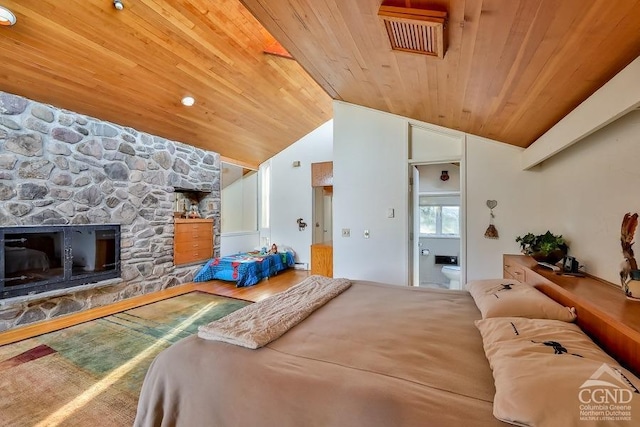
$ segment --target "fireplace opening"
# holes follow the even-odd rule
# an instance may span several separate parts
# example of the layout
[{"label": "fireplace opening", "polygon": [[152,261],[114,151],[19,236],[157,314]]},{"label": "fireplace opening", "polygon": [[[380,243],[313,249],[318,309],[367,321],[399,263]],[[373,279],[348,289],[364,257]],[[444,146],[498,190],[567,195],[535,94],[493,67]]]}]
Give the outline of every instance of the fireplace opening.
[{"label": "fireplace opening", "polygon": [[49,290],[73,287],[120,276],[120,225],[102,225],[63,226],[0,227],[0,299],[43,292]]}]

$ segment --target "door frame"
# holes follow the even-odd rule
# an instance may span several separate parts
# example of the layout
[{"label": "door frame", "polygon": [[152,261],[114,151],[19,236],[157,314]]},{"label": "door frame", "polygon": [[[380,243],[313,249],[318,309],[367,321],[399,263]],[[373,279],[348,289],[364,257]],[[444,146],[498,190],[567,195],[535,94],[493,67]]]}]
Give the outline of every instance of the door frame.
[{"label": "door frame", "polygon": [[414,182],[416,173],[420,177],[416,166],[426,165],[448,164],[452,162],[460,162],[460,254],[459,263],[461,272],[460,281],[460,288],[462,288],[466,282],[467,227],[466,214],[467,216],[466,197],[466,164],[465,160],[466,154],[466,145],[463,140],[462,149],[462,155],[456,158],[444,159],[440,159],[432,161],[423,161],[409,162],[409,169],[408,173],[409,181],[409,200],[410,204],[409,215],[410,240],[409,273],[409,280],[410,286],[419,286],[420,249],[419,244],[419,220],[418,203],[420,192],[419,187],[419,183]]}]

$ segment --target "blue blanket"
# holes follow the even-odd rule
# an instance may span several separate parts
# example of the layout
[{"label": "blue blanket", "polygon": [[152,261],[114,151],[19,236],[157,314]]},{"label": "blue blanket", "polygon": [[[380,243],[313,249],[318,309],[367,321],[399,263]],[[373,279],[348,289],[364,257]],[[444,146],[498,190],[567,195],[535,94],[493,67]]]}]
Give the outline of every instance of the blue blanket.
[{"label": "blue blanket", "polygon": [[237,287],[244,287],[254,285],[264,278],[272,276],[285,269],[294,265],[294,259],[292,254],[288,252],[273,254],[263,254],[257,252],[238,253],[238,254],[212,259],[205,264],[197,274],[194,279],[195,282],[201,282],[216,279],[230,281],[235,281]]}]

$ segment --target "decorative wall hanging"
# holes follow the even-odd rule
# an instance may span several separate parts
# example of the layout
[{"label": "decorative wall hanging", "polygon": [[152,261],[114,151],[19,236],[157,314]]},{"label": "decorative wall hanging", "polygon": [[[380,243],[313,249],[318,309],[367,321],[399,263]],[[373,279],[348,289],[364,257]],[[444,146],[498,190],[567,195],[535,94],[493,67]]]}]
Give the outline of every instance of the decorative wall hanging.
[{"label": "decorative wall hanging", "polygon": [[442,181],[446,181],[449,180],[449,176],[448,171],[444,170],[446,171],[442,171],[441,174],[440,178]]},{"label": "decorative wall hanging", "polygon": [[498,202],[495,200],[487,200],[486,204],[490,211],[490,224],[485,232],[484,237],[491,239],[498,239],[499,237],[498,232],[493,223],[495,216],[492,210],[497,206]]},{"label": "decorative wall hanging", "polygon": [[296,222],[297,222],[299,230],[299,231],[303,231],[307,226],[307,224],[308,223],[304,222],[303,218],[298,218]]}]

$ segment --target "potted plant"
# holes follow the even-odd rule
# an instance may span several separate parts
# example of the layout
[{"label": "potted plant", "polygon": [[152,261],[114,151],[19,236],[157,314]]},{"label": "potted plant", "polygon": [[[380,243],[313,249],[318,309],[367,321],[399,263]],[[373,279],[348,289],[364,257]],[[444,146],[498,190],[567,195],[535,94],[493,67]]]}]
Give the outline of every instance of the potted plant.
[{"label": "potted plant", "polygon": [[522,253],[532,256],[536,261],[554,264],[566,256],[569,249],[562,235],[555,235],[548,231],[544,234],[536,235],[532,233],[527,233],[526,235],[517,237],[516,242],[520,243]]}]

